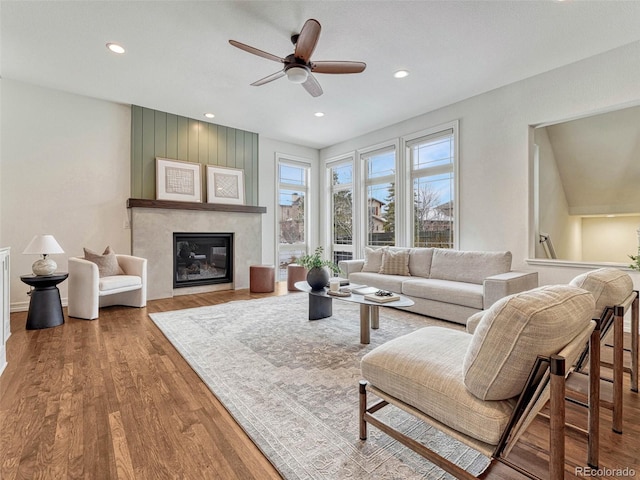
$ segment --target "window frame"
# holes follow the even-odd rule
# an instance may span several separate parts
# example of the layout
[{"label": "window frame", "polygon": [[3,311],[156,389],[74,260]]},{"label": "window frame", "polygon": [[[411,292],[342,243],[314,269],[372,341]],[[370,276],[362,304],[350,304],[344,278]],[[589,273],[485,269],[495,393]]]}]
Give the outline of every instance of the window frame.
[{"label": "window frame", "polygon": [[[394,238],[393,243],[396,246],[400,245],[403,234],[400,228],[404,207],[404,202],[397,199],[403,199],[403,186],[400,181],[403,164],[400,154],[399,143],[397,140],[393,140],[374,145],[367,148],[358,150],[360,179],[358,192],[354,194],[360,199],[360,204],[357,211],[360,215],[359,226],[360,235],[358,245],[356,252],[359,258],[363,257],[365,247],[374,248],[380,248],[381,246],[368,244],[369,235],[367,222],[369,205],[368,198],[368,188],[373,185],[392,183],[395,189],[395,200]],[[368,178],[368,160],[372,157],[384,154],[389,152],[393,152],[395,173],[381,177]]]},{"label": "window frame", "polygon": [[[358,237],[357,228],[357,223],[355,220],[355,215],[358,203],[356,195],[357,189],[357,170],[353,155],[349,155],[327,161],[325,171],[326,193],[327,203],[330,207],[327,212],[326,227],[327,234],[325,244],[328,245],[327,253],[330,258],[335,260],[335,251],[351,253],[352,258],[355,258],[355,249],[354,245]],[[352,233],[351,244],[338,244],[334,243],[334,217],[335,213],[334,202],[334,193],[346,190],[351,190],[352,198],[352,221],[351,227]],[[350,165],[352,170],[352,178],[350,184],[342,184],[338,187],[334,187],[332,177],[332,172],[334,168],[340,167]]]},{"label": "window frame", "polygon": [[[406,164],[405,183],[408,192],[405,197],[407,215],[405,224],[406,246],[414,247],[414,219],[413,182],[415,178],[424,177],[423,172],[431,171],[433,176],[439,174],[451,172],[453,176],[453,193],[452,197],[453,205],[453,224],[452,249],[459,249],[459,197],[459,120],[443,124],[439,125],[404,136],[401,140]],[[440,165],[413,170],[411,148],[416,144],[447,135],[447,131],[451,132],[453,146],[452,165]]]},{"label": "window frame", "polygon": [[[286,268],[281,268],[280,261],[280,253],[289,251],[291,252],[300,251],[304,254],[309,254],[310,245],[311,225],[310,226],[311,196],[312,191],[311,184],[311,175],[312,163],[310,160],[289,155],[277,153],[275,165],[276,169],[275,180],[276,185],[275,190],[275,203],[276,207],[275,218],[275,255],[278,281],[286,280]],[[297,190],[304,193],[304,208],[303,212],[304,224],[303,234],[305,241],[291,244],[281,243],[280,239],[281,231],[281,215],[282,211],[280,203],[281,190]],[[304,171],[304,188],[297,184],[281,182],[280,173],[280,165],[284,165],[296,168],[302,168]]]}]

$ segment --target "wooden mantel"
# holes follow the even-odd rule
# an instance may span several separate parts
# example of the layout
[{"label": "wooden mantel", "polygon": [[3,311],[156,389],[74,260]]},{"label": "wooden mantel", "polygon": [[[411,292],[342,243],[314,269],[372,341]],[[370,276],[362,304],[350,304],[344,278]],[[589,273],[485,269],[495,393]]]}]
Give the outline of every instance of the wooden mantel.
[{"label": "wooden mantel", "polygon": [[261,206],[255,206],[209,203],[172,201],[168,200],[157,200],[134,198],[130,198],[127,202],[127,208],[141,207],[144,208],[171,209],[187,210],[210,211],[230,212],[239,213],[254,213],[265,214],[267,209]]}]

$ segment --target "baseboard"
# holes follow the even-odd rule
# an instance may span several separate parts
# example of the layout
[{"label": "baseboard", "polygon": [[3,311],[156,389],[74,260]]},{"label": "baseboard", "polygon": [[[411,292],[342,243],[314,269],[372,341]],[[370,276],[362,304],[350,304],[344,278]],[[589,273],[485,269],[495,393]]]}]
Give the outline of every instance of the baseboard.
[{"label": "baseboard", "polygon": [[[19,302],[15,302],[11,303],[10,307],[10,311],[11,313],[28,311],[29,307],[29,300],[25,301]],[[68,304],[66,296],[65,298],[61,298],[61,303],[63,307],[66,307]]]},{"label": "baseboard", "polygon": [[17,312],[28,311],[29,303],[29,301],[26,301],[22,302],[15,302],[11,303],[10,308],[10,312],[13,313]]}]

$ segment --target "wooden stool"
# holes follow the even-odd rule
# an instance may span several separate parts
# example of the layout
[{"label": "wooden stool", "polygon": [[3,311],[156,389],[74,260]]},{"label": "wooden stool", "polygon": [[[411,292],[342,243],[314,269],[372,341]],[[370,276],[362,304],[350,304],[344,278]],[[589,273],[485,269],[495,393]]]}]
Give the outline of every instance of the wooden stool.
[{"label": "wooden stool", "polygon": [[255,293],[261,293],[274,292],[275,288],[275,269],[274,265],[250,265],[250,292]]},{"label": "wooden stool", "polygon": [[296,264],[289,264],[287,267],[287,287],[288,291],[300,291],[293,285],[297,282],[306,280],[307,270],[306,268],[300,265]]}]

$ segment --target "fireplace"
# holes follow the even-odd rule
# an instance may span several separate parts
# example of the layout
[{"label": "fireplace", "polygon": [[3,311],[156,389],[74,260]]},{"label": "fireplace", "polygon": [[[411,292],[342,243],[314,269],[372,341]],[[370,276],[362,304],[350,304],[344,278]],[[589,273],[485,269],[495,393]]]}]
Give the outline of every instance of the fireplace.
[{"label": "fireplace", "polygon": [[173,233],[173,240],[174,263],[173,282],[174,288],[178,288],[202,285],[208,285],[233,282],[233,233]]}]

